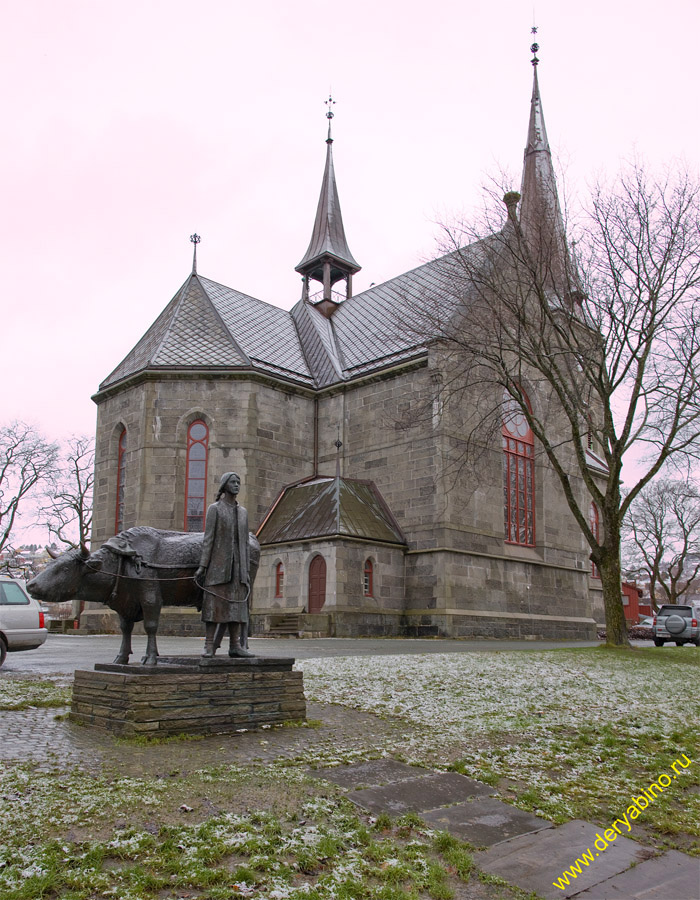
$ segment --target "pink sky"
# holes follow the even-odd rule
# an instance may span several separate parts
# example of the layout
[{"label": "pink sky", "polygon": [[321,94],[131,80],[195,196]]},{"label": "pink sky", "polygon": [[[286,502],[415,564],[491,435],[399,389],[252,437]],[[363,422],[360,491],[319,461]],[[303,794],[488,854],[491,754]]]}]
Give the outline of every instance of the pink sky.
[{"label": "pink sky", "polygon": [[[26,0],[4,6],[2,72],[5,133],[0,146],[4,275],[1,423],[17,417],[33,422],[51,439],[95,431],[95,407],[89,397],[150,325],[190,273],[192,231],[202,236],[198,257],[201,274],[284,308],[294,305],[301,287],[295,270],[310,237],[325,157],[325,100],[331,88],[336,104],[334,158],[346,232],[352,253],[364,268],[354,279],[355,293],[413,267],[435,252],[436,222],[474,207],[487,174],[505,166],[519,180],[529,112],[532,6],[517,0],[494,2],[375,0],[332,4],[315,0],[245,4],[222,0]],[[550,144],[566,165],[568,181],[579,191],[600,172],[612,173],[635,152],[654,165],[679,157],[695,167],[700,139],[697,105],[700,4],[695,0],[670,0],[663,4],[622,0],[576,4],[539,0],[540,83]]]}]

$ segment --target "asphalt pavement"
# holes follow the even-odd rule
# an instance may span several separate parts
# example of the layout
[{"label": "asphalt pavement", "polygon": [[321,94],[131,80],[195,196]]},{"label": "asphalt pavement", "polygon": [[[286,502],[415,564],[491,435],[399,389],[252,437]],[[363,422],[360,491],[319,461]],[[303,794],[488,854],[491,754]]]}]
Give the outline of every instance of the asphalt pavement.
[{"label": "asphalt pavement", "polygon": [[[321,638],[317,639],[275,638],[250,638],[249,648],[256,656],[305,658],[441,653],[460,653],[596,647],[600,642],[544,641],[459,640],[435,639],[371,639]],[[49,634],[44,645],[34,650],[9,653],[0,672],[44,675],[59,674],[72,674],[75,669],[92,668],[95,663],[112,662],[117,654],[120,642],[119,635],[95,635]],[[158,641],[159,654],[163,656],[200,656],[203,649],[204,639],[199,637],[159,636]],[[145,652],[146,636],[133,635],[132,640],[133,654],[130,662],[138,663]]]}]

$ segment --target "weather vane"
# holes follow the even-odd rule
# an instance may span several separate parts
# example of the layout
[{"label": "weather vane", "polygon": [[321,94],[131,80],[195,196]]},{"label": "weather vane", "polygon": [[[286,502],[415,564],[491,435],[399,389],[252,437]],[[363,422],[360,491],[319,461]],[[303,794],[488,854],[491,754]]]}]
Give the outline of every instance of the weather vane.
[{"label": "weather vane", "polygon": [[[539,60],[536,55],[539,49],[539,43],[533,42],[529,50],[533,53],[533,57],[531,61],[533,66],[537,67]],[[538,31],[538,27],[534,24],[531,29],[531,34],[536,35]]]},{"label": "weather vane", "polygon": [[333,99],[331,94],[329,92],[329,98],[324,102],[327,108],[326,116],[328,120],[328,136],[327,140],[332,142],[331,131],[331,121],[334,116],[334,114],[332,110],[332,106],[335,105],[335,101]]},{"label": "weather vane", "polygon": [[195,274],[197,273],[197,245],[201,242],[201,238],[202,237],[195,233],[190,236],[190,241],[194,244],[193,263],[192,273]]}]

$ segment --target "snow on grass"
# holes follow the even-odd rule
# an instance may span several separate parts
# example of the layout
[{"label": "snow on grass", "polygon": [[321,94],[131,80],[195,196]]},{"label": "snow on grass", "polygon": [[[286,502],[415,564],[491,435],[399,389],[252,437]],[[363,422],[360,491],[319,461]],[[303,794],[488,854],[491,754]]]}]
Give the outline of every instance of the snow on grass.
[{"label": "snow on grass", "polygon": [[700,753],[696,729],[700,708],[696,689],[697,671],[690,649],[677,656],[595,650],[573,650],[349,657],[302,661],[307,699],[340,704],[379,715],[397,717],[411,725],[404,740],[375,747],[378,753],[400,753],[408,762],[450,767],[510,791],[518,805],[561,821],[578,816],[605,817],[624,812],[632,797],[685,753],[694,763],[645,814],[645,820],[667,840],[674,833],[700,834],[700,794],[687,789],[697,781]]},{"label": "snow on grass", "polygon": [[34,680],[9,676],[3,676],[0,680],[0,710],[18,710],[43,707],[62,707],[68,705],[70,701],[72,689],[65,679],[44,680]]}]

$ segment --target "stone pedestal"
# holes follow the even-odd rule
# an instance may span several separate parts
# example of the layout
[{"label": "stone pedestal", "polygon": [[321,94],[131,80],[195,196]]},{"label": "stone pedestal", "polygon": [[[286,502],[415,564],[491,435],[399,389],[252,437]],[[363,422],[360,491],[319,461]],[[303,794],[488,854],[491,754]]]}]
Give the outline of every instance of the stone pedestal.
[{"label": "stone pedestal", "polygon": [[184,733],[210,734],[257,728],[263,725],[305,720],[306,712],[302,672],[292,671],[294,658],[279,659],[262,657],[231,659],[227,657],[204,659],[200,657],[160,657],[157,666],[96,664],[94,671],[76,669],[70,717],[72,721],[110,731],[119,736],[145,735],[155,737]]}]

